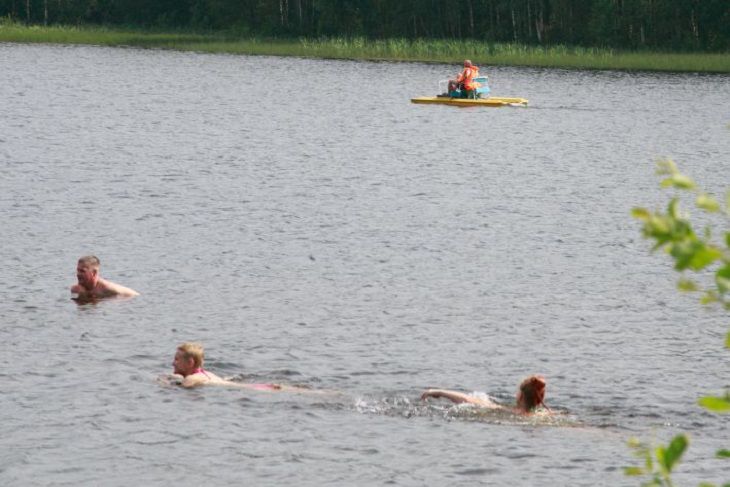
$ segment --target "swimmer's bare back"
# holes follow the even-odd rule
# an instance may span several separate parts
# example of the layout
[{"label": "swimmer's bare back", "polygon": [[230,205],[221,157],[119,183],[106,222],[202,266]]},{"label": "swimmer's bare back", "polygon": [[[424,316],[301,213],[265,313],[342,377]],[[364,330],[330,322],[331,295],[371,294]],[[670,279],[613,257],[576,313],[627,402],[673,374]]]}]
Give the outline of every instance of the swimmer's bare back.
[{"label": "swimmer's bare back", "polygon": [[184,377],[178,374],[172,374],[163,378],[160,382],[171,385],[178,385],[187,388],[193,388],[206,385],[227,387],[265,392],[283,392],[313,394],[332,394],[337,392],[333,391],[319,390],[296,386],[271,383],[248,383],[238,382],[222,378],[208,371],[201,371]]}]

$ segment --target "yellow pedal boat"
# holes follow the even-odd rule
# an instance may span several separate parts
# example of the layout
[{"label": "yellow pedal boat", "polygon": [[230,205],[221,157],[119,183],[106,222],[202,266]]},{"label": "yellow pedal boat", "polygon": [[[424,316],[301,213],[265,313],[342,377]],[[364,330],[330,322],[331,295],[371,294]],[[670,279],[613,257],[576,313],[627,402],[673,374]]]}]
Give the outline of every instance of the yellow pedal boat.
[{"label": "yellow pedal boat", "polygon": [[521,98],[494,97],[490,96],[489,78],[485,75],[474,78],[476,98],[469,98],[463,97],[459,87],[453,88],[447,79],[439,81],[439,93],[443,94],[433,97],[420,97],[411,99],[411,103],[430,104],[440,104],[462,106],[488,106],[492,107],[509,106],[527,106],[529,100]]},{"label": "yellow pedal boat", "polygon": [[512,106],[527,106],[529,100],[522,98],[517,98],[495,97],[473,99],[459,98],[454,98],[446,96],[436,96],[434,97],[419,97],[410,99],[412,103],[425,104],[440,104],[462,106],[487,106],[491,107]]}]

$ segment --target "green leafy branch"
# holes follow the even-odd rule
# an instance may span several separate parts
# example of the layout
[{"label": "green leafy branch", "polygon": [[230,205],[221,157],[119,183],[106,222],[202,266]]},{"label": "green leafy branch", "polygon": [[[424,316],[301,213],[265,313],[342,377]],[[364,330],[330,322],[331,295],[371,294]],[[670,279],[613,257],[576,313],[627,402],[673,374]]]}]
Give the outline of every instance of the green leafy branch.
[{"label": "green leafy branch", "polygon": [[[632,215],[643,222],[642,233],[645,238],[656,241],[652,251],[663,249],[674,259],[676,270],[683,274],[678,281],[678,288],[684,292],[699,292],[703,295],[700,300],[703,305],[717,303],[730,311],[730,231],[725,231],[723,244],[717,244],[712,241],[712,231],[708,226],[700,236],[694,230],[687,214],[682,213],[679,204],[679,197],[675,197],[670,200],[666,212],[648,210],[644,208],[633,208]],[[698,189],[694,181],[689,177],[681,173],[673,161],[666,159],[657,162],[657,175],[664,177],[660,184],[664,188],[673,188],[695,194],[695,206],[707,213],[720,213],[730,217],[730,191],[728,191],[723,205],[714,197]],[[711,411],[722,413],[730,413],[730,399],[727,393],[723,396],[715,397],[704,397],[699,400],[700,405]],[[713,284],[702,286],[684,275],[685,271],[701,272],[707,276],[706,269],[716,264]],[[725,347],[730,349],[730,331],[725,337]]]},{"label": "green leafy branch", "polygon": [[[664,249],[674,260],[676,270],[683,273],[678,282],[678,287],[682,292],[702,292],[701,302],[705,304],[718,303],[726,309],[730,311],[730,231],[725,232],[723,242],[719,244],[712,242],[712,230],[708,226],[700,236],[695,232],[687,215],[682,212],[679,205],[679,197],[675,197],[670,200],[666,212],[654,211],[639,207],[632,209],[632,215],[643,222],[642,233],[645,238],[656,241],[652,250]],[[730,190],[723,205],[716,198],[698,189],[692,179],[680,173],[673,161],[665,159],[657,162],[657,174],[664,177],[660,186],[695,193],[695,206],[707,213],[719,213],[730,217]],[[717,268],[714,273],[714,283],[710,286],[701,286],[695,281],[685,276],[684,271],[700,272],[717,263]],[[726,341],[726,346],[730,349],[730,334]]]},{"label": "green leafy branch", "polygon": [[641,484],[644,487],[672,487],[671,474],[673,467],[678,463],[689,444],[689,439],[686,434],[681,434],[674,437],[667,447],[661,446],[654,448],[647,444],[633,437],[629,442],[629,446],[633,451],[634,455],[643,461],[643,466],[624,467],[624,473],[628,476],[649,476],[650,480]]},{"label": "green leafy branch", "polygon": [[[676,195],[670,201],[665,212],[636,208],[632,209],[632,215],[643,222],[642,233],[644,237],[655,242],[652,251],[663,249],[674,261],[675,270],[683,274],[678,280],[678,288],[684,292],[701,292],[700,302],[706,305],[714,303],[721,305],[725,310],[730,310],[730,231],[725,231],[723,242],[718,244],[713,241],[711,227],[706,227],[700,236],[693,228],[688,215],[682,212],[679,205],[680,198]],[[672,487],[671,472],[688,446],[689,441],[687,435],[681,434],[674,437],[667,447],[661,446],[654,448],[633,438],[629,443],[636,455],[644,460],[644,465],[639,467],[625,467],[626,476],[648,476],[651,480],[641,485],[655,487]],[[730,216],[730,189],[722,204],[715,197],[700,190],[691,178],[681,173],[673,161],[665,159],[657,162],[657,174],[663,178],[660,184],[662,188],[671,188],[693,194],[695,206],[706,213]],[[699,399],[698,403],[707,410],[717,413],[730,413],[730,391],[722,396],[706,396]],[[702,286],[685,275],[685,271],[700,273],[702,277],[710,276],[710,267],[714,267],[712,284]],[[725,459],[730,458],[730,450],[722,449],[716,452],[717,458]],[[725,347],[730,349],[730,331],[725,337]],[[714,487],[709,483],[702,483],[699,487]],[[722,487],[730,487],[729,482]]]}]

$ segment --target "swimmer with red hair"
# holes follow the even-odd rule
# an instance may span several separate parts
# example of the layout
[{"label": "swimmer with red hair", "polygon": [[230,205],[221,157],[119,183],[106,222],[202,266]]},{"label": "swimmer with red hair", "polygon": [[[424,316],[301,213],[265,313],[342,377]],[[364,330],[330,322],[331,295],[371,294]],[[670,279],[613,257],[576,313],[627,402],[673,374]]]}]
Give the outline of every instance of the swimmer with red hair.
[{"label": "swimmer with red hair", "polygon": [[522,381],[519,386],[516,398],[516,405],[513,407],[506,407],[496,403],[485,397],[479,397],[455,391],[440,389],[428,389],[421,396],[422,401],[428,398],[444,398],[458,404],[463,403],[473,404],[479,407],[491,409],[503,409],[511,410],[518,414],[531,414],[544,411],[538,408],[542,407],[548,413],[553,413],[544,402],[546,385],[546,381],[544,377],[539,375],[531,375]]}]

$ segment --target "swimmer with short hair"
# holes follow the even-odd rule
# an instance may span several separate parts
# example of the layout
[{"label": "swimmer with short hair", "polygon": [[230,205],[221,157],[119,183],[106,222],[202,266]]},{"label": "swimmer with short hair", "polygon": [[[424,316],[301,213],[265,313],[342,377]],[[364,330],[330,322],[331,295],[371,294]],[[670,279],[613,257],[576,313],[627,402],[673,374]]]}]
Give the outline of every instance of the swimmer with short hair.
[{"label": "swimmer with short hair", "polygon": [[[533,414],[538,412],[552,414],[552,412],[544,402],[546,385],[546,381],[544,377],[539,375],[531,375],[522,381],[519,386],[516,398],[516,405],[513,407],[506,407],[496,403],[487,398],[477,397],[456,391],[440,389],[427,389],[421,396],[422,401],[428,398],[444,398],[458,404],[463,403],[469,403],[483,408],[494,409],[511,410],[518,414]],[[544,410],[538,409],[541,405]]]},{"label": "swimmer with short hair", "polygon": [[173,379],[177,379],[179,384],[184,387],[189,388],[207,384],[224,384],[228,382],[214,374],[203,369],[204,353],[202,345],[195,343],[188,342],[180,345],[177,349],[172,363],[173,367]]},{"label": "swimmer with short hair", "polygon": [[84,302],[93,301],[99,299],[115,297],[132,297],[140,295],[137,291],[101,278],[99,273],[100,267],[100,261],[95,255],[82,256],[78,261],[76,272],[78,284],[71,286],[71,293],[76,294],[76,300]]},{"label": "swimmer with short hair", "polygon": [[317,392],[306,388],[278,384],[260,383],[242,383],[224,379],[208,371],[203,368],[204,358],[204,350],[202,345],[198,343],[187,342],[178,346],[172,365],[174,369],[172,378],[174,382],[186,388],[192,388],[204,385],[217,385],[261,391],[306,392],[312,393]]}]

